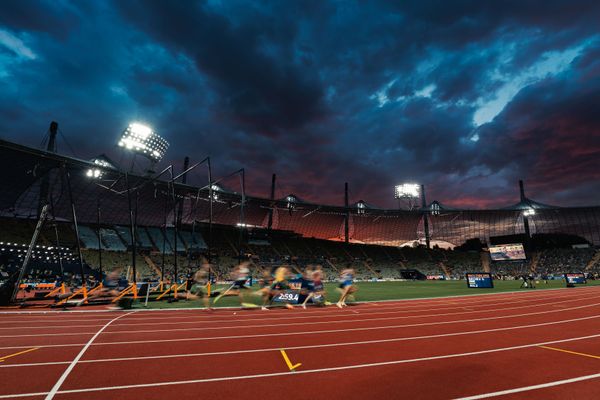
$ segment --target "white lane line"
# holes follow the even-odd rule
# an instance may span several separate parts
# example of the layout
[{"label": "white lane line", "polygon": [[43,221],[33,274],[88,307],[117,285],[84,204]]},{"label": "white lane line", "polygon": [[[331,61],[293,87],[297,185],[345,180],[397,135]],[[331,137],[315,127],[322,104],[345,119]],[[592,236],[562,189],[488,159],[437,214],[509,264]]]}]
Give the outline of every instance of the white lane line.
[{"label": "white lane line", "polygon": [[[293,346],[286,346],[286,350],[297,350],[317,348],[339,347],[410,341],[470,335],[514,330],[561,324],[600,318],[600,316],[589,316],[586,317],[542,323],[500,328],[487,329],[483,330],[467,331],[430,335],[371,340],[362,341],[329,343],[313,345]],[[273,348],[264,348],[213,352],[199,353],[189,353],[149,356],[124,357],[120,358],[102,359],[91,359],[79,361],[79,364],[88,363],[134,361],[160,359],[181,358],[225,355],[267,352],[280,350],[281,346]],[[5,368],[56,365],[69,364],[69,361],[59,361],[57,362],[47,362],[16,364],[0,365],[0,369]],[[600,333],[589,337],[600,337]]]},{"label": "white lane line", "polygon": [[[345,324],[363,322],[396,320],[409,319],[419,319],[433,317],[462,315],[466,314],[487,313],[496,311],[500,312],[508,310],[526,309],[579,301],[585,301],[600,298],[600,296],[594,296],[581,299],[572,299],[555,302],[541,303],[541,304],[510,307],[472,311],[463,311],[450,313],[426,314],[415,316],[404,316],[373,318],[358,318],[342,320],[336,320],[289,323],[269,324],[224,326],[212,327],[188,328],[155,329],[147,330],[126,330],[108,331],[104,334],[117,334],[146,333],[203,331],[235,329],[236,330],[254,328],[281,327],[287,327],[309,325],[322,325]],[[21,334],[15,335],[0,335],[0,338],[43,337],[60,336],[80,336],[91,335],[93,332],[53,333]],[[395,312],[383,312],[381,313],[371,313],[367,315],[395,314]],[[548,312],[553,312],[568,310],[567,308],[562,308],[559,310],[554,309]],[[354,317],[349,314],[345,314],[346,317]],[[541,314],[546,312],[538,312],[533,314]],[[485,320],[485,318],[481,318],[477,320]],[[600,303],[594,303],[595,306]],[[513,317],[512,315],[507,317]]]},{"label": "white lane line", "polygon": [[510,389],[500,391],[465,397],[458,398],[454,400],[475,400],[488,398],[523,392],[557,386],[578,382],[600,378],[600,372],[595,374],[587,375],[578,377],[555,381],[534,385]]},{"label": "white lane line", "polygon": [[[110,316],[98,318],[97,316],[89,316],[89,317],[74,319],[34,320],[4,320],[5,323],[29,323],[33,322],[52,323],[56,323],[60,325],[48,326],[30,326],[0,327],[0,330],[15,329],[40,329],[61,328],[66,329],[84,327],[95,327],[102,326],[102,324],[73,325],[65,326],[63,322],[104,322],[110,320]],[[192,322],[147,322],[123,324],[116,323],[114,326],[139,325],[174,324],[210,322],[233,322],[233,320],[214,320],[214,317],[202,317],[197,314],[202,310],[197,308],[195,313],[186,313],[180,316],[171,316],[133,317],[127,320],[134,321],[161,321],[177,319],[190,319],[191,316],[196,320]],[[321,318],[330,317],[345,317],[345,314],[340,314],[336,308],[330,308],[326,311],[308,310],[302,312],[302,316],[294,316],[290,317],[289,311],[282,309],[283,313],[278,312],[270,314],[270,318],[253,318],[257,315],[247,315],[237,316],[236,321],[242,320],[245,321],[291,319]],[[486,307],[498,305],[514,304],[532,301],[541,301],[549,299],[553,300],[567,298],[586,300],[587,297],[582,297],[574,296],[574,293],[570,292],[565,296],[548,296],[548,294],[541,296],[520,296],[516,299],[513,295],[509,301],[497,301],[500,299],[495,299],[492,301],[465,301],[462,303],[452,303],[475,307]],[[408,306],[404,305],[382,305],[378,306],[378,311],[384,310],[398,310],[396,312],[418,312],[435,310],[454,309],[458,309],[461,307],[435,307],[421,308],[425,305]],[[443,306],[449,303],[445,301],[439,303]],[[361,307],[360,310],[368,311]],[[367,305],[373,305],[376,303],[370,303]]]},{"label": "white lane line", "polygon": [[[368,301],[359,301],[358,304],[384,303],[388,304],[392,303],[421,302],[425,303],[439,301],[446,299],[470,299],[475,297],[494,296],[502,297],[503,296],[509,297],[522,295],[542,293],[556,291],[565,291],[566,288],[550,288],[548,289],[540,289],[536,292],[524,292],[521,290],[517,290],[489,293],[479,293],[443,296],[428,297],[401,299],[395,299]],[[183,307],[179,308],[151,309],[135,309],[139,313],[171,312],[188,311],[198,311],[198,307]],[[24,311],[20,310],[18,311],[0,311],[0,315],[38,315],[59,313],[63,311],[41,311],[35,310]],[[86,314],[109,313],[114,313],[116,310],[101,309],[103,310],[70,310],[69,314]],[[568,292],[581,291],[594,291],[600,289],[600,285],[591,285],[593,286],[571,288]],[[239,309],[239,307],[218,307],[219,310],[232,309]]]},{"label": "white lane line", "polygon": [[[98,342],[91,344],[94,346],[119,345],[158,343],[182,342],[238,339],[244,339],[270,337],[292,336],[329,333],[334,333],[364,331],[382,330],[403,328],[416,327],[451,324],[467,322],[478,322],[484,320],[492,320],[512,318],[523,316],[544,314],[551,313],[559,313],[556,309],[544,312],[531,313],[516,315],[483,318],[464,320],[411,324],[388,326],[377,326],[373,327],[309,331],[279,333],[261,334],[211,337],[166,339],[131,341],[109,342]],[[57,344],[55,345],[38,345],[34,346],[30,345],[24,346],[4,347],[0,347],[0,349],[9,349],[29,347],[49,348],[79,346],[83,344]],[[600,305],[600,302],[595,304],[575,307],[565,311],[592,307]],[[600,314],[591,316],[581,318],[581,320],[600,318]],[[559,324],[564,322],[562,321],[573,322],[570,320],[562,320],[549,323],[550,324]],[[580,319],[573,319],[574,322]],[[561,313],[566,310],[560,310]]]},{"label": "white lane line", "polygon": [[[334,317],[337,318],[343,318],[352,317],[348,313],[340,314],[337,309],[332,309],[328,312],[313,312],[308,315],[303,311],[301,316],[290,316],[289,311],[284,314],[273,317],[259,318],[253,318],[256,316],[240,316],[234,320],[230,319],[220,319],[216,320],[210,317],[204,318],[198,317],[197,313],[174,317],[154,317],[145,319],[139,318],[132,318],[127,320],[133,321],[142,320],[162,321],[163,322],[119,323],[112,325],[115,326],[171,325],[180,324],[221,323],[237,323],[240,321],[247,321],[252,322],[256,321],[309,319]],[[445,309],[452,310],[460,309],[462,307],[438,307],[423,309],[411,309],[406,307],[398,308],[397,306],[391,307],[382,306],[378,308],[378,312],[367,311],[369,315],[391,314],[407,312],[414,313],[433,310],[440,311]],[[0,330],[39,329],[66,329],[90,327],[99,327],[103,325],[101,324],[69,325],[65,327],[64,322],[71,321],[79,322],[79,320],[62,320],[50,322],[60,323],[60,325],[50,326],[29,326],[7,327],[0,327]],[[463,305],[474,307],[488,307],[498,305],[516,304],[520,303],[529,302],[533,299],[542,301],[550,299],[549,295],[535,298],[531,297],[514,301],[473,303],[467,302]],[[588,299],[591,297],[575,297],[571,294],[567,296],[554,296],[550,298],[554,300],[566,298],[574,301]],[[172,319],[187,319],[183,322],[164,321]],[[106,322],[90,318],[89,321],[100,322]],[[191,316],[195,321],[189,321]],[[483,311],[485,310],[470,310],[473,311]],[[455,314],[460,313],[449,313],[448,315]],[[315,316],[320,313],[322,316]],[[367,309],[359,308],[364,311]],[[485,311],[491,311],[487,308]],[[357,311],[349,310],[355,313]],[[501,309],[509,309],[504,307]]]},{"label": "white lane line", "polygon": [[52,400],[68,376],[71,372],[92,343],[111,323],[132,313],[136,311],[132,311],[132,312],[121,314],[105,324],[102,328],[97,331],[95,335],[91,338],[81,350],[78,355],[74,358],[67,368],[60,377],[52,388],[47,394],[44,400]]},{"label": "white lane line", "polygon": [[[57,394],[87,393],[93,392],[168,386],[173,386],[189,384],[198,384],[202,383],[252,379],[276,377],[281,376],[296,377],[303,374],[325,373],[329,372],[396,365],[444,359],[449,359],[516,350],[552,344],[570,342],[600,337],[600,334],[550,341],[507,347],[478,351],[408,359],[371,363],[350,365],[307,370],[297,370],[294,374],[290,374],[289,371],[284,372],[222,377],[190,380],[161,382],[103,387],[97,387],[67,390],[58,391]],[[49,392],[39,392],[35,393],[23,393],[4,395],[0,395],[0,399],[29,397],[46,395]]]},{"label": "white lane line", "polygon": [[[510,292],[463,296],[462,300],[464,305],[486,306],[501,304],[511,304],[534,300],[570,298],[576,299],[571,291],[567,296],[552,296],[553,292],[560,289],[546,289],[538,293],[544,296],[539,296],[531,292]],[[209,322],[216,321],[211,317],[204,317],[198,316],[198,308],[183,308],[181,309],[165,309],[161,311],[175,311],[172,313],[178,315],[169,315],[158,317],[145,317],[141,315],[147,311],[155,311],[142,309],[137,310],[138,317],[131,318],[132,321],[148,321],[180,319],[189,319],[190,316],[199,322],[204,321]],[[240,315],[236,320],[252,321],[263,320],[278,319],[285,315],[284,319],[294,319],[311,318],[319,313],[324,316],[318,318],[332,317],[342,317],[345,315],[337,313],[337,309],[330,309],[326,311],[307,310],[302,312],[303,316],[290,317],[288,310],[274,310],[269,314],[269,318],[253,318],[257,315]],[[379,306],[377,310],[399,310],[396,312],[413,312],[444,309],[445,307],[424,308],[419,309],[419,307],[436,303],[447,304],[448,297],[434,298],[440,300],[429,300],[426,302],[420,302],[420,305],[413,306],[406,306],[402,303],[409,301],[416,303],[419,301],[414,299],[410,299],[398,301],[389,301],[390,306],[384,305]],[[577,294],[598,292],[595,287],[587,288],[577,288]],[[81,321],[94,321],[97,316],[93,315],[82,316]],[[473,297],[489,297],[494,297],[493,302],[481,301]],[[372,305],[376,303],[364,302],[363,305]],[[58,312],[45,312],[43,313],[58,314]],[[497,301],[503,299],[509,299],[510,301]],[[456,309],[460,307],[449,307],[449,309]],[[63,323],[62,320],[51,321]],[[509,294],[506,296],[499,296],[505,293]],[[226,308],[239,309],[234,307],[228,307]],[[121,326],[117,322],[116,326]],[[401,304],[402,308],[398,308]]]}]

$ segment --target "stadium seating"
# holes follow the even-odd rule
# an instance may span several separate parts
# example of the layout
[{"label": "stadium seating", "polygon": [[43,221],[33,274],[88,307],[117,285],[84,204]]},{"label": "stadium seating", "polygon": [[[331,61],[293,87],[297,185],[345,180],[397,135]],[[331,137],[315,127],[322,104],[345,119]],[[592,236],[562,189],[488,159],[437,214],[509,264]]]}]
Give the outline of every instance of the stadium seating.
[{"label": "stadium seating", "polygon": [[127,247],[123,243],[119,235],[115,230],[107,228],[101,228],[100,233],[102,241],[102,245],[105,250],[116,251],[126,251]]}]

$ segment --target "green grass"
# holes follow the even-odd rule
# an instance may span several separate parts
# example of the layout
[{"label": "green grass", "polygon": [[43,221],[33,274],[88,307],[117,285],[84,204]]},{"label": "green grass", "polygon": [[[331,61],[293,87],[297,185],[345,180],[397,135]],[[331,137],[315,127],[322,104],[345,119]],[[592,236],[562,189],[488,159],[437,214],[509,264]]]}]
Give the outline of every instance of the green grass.
[{"label": "green grass", "polygon": [[[539,282],[536,289],[520,289],[521,281],[494,281],[494,289],[471,289],[466,287],[466,281],[425,281],[385,282],[362,282],[356,283],[359,289],[355,296],[356,301],[374,301],[408,299],[449,296],[472,295],[513,291],[536,291],[547,289],[565,288],[565,282],[561,280],[550,281],[546,284]],[[147,308],[172,308],[203,307],[202,301],[191,301],[181,300],[177,302],[169,303],[165,301],[149,302]],[[327,301],[334,302],[338,300],[339,294],[336,283],[326,283]],[[217,307],[239,307],[239,301],[237,297],[224,297],[217,303]],[[244,301],[251,303],[259,303],[261,298],[248,293],[244,295]],[[134,308],[144,308],[143,300],[135,304]],[[590,281],[586,286],[600,285],[600,281]],[[219,286],[214,290],[221,290],[227,286]]]}]

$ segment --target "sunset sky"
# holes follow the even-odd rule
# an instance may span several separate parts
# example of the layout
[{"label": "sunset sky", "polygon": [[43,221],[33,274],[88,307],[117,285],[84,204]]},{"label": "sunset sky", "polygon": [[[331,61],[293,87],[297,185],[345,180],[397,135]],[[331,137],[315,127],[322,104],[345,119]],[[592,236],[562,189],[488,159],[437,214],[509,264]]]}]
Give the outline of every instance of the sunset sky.
[{"label": "sunset sky", "polygon": [[518,201],[518,179],[525,179],[528,196],[544,203],[562,206],[600,204],[600,1],[333,1],[318,0],[244,1],[42,1],[4,0],[0,12],[0,138],[39,148],[51,120],[60,122],[59,152],[88,160],[102,152],[119,161],[118,137],[132,120],[148,124],[171,143],[163,165],[173,163],[180,169],[184,155],[197,162],[210,154],[217,176],[245,167],[250,195],[268,196],[271,174],[278,174],[278,198],[290,193],[312,202],[342,205],[344,182],[349,182],[351,203],[360,199],[381,207],[394,207],[393,186],[406,181],[425,184],[428,200],[465,208],[503,207]]}]

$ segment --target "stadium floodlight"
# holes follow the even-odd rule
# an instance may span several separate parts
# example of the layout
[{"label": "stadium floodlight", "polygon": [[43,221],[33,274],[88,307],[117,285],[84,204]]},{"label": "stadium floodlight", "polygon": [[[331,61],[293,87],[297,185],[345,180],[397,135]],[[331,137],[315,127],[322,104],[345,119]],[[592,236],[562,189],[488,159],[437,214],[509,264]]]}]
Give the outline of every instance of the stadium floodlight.
[{"label": "stadium floodlight", "polygon": [[535,210],[533,208],[529,208],[525,210],[524,209],[523,214],[526,218],[527,217],[535,215]]},{"label": "stadium floodlight", "polygon": [[420,185],[412,183],[404,183],[406,184],[395,185],[395,199],[417,198],[421,197],[420,196]]},{"label": "stadium floodlight", "polygon": [[101,158],[96,158],[91,160],[96,166],[104,168],[89,167],[86,171],[86,177],[93,179],[101,179],[104,174],[103,168],[104,169],[109,168],[115,169],[113,165],[107,161]]},{"label": "stadium floodlight", "polygon": [[218,192],[222,191],[222,188],[219,186],[215,184],[213,184],[211,185],[212,195],[212,200],[215,201],[219,200],[219,197]]},{"label": "stadium floodlight", "polygon": [[91,168],[86,171],[86,175],[88,178],[99,179],[102,177],[102,172],[100,169],[96,168]]},{"label": "stadium floodlight", "polygon": [[135,122],[130,124],[123,134],[118,144],[119,146],[149,158],[151,161],[156,162],[160,161],[163,157],[169,145],[167,141],[156,133],[149,127],[139,123]]},{"label": "stadium floodlight", "polygon": [[295,209],[297,201],[298,201],[297,197],[291,194],[287,196],[286,197],[285,199],[287,203],[286,206],[290,211],[294,209]]},{"label": "stadium floodlight", "polygon": [[365,212],[366,208],[367,208],[365,203],[361,200],[356,204],[357,210],[357,214],[365,214]]}]

